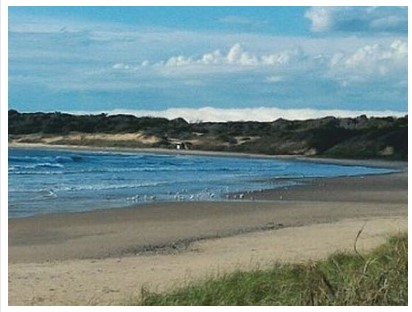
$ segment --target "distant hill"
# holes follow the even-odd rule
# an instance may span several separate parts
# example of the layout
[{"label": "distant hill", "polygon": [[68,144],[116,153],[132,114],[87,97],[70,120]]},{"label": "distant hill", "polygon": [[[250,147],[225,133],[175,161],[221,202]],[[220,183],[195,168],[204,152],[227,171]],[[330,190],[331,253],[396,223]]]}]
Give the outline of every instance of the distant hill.
[{"label": "distant hill", "polygon": [[341,118],[329,117],[299,121],[293,121],[281,119],[271,122],[207,122],[189,123],[181,118],[170,120],[164,118],[144,117],[139,118],[131,115],[73,115],[61,113],[20,113],[15,110],[9,110],[9,142],[20,143],[33,143],[98,146],[127,147],[153,147],[174,149],[178,145],[183,148],[203,150],[254,153],[276,155],[296,155],[319,156],[342,158],[380,158],[398,160],[407,160],[408,148],[408,116],[402,117],[368,118],[364,115],[354,118]]}]

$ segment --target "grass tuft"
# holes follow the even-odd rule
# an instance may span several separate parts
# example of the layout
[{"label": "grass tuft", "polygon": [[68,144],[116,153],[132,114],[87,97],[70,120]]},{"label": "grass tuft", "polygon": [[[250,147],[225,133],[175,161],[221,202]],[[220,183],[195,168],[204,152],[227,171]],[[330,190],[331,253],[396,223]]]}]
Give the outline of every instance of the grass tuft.
[{"label": "grass tuft", "polygon": [[338,305],[408,305],[408,258],[407,254],[408,248],[407,232],[390,238],[385,244],[364,255],[357,253],[336,253],[325,260],[303,264],[284,264],[278,263],[268,270],[256,270],[249,272],[239,271],[203,281],[165,294],[159,294],[142,289],[140,299],[133,304],[140,305],[188,305],[203,306],[214,305],[254,305]]}]

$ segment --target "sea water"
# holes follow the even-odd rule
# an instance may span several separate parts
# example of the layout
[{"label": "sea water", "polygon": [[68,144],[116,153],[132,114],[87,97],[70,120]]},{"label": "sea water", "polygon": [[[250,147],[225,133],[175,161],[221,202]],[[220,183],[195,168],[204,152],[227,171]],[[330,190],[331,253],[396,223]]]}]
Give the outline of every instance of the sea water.
[{"label": "sea water", "polygon": [[389,173],[390,169],[359,166],[348,166],[301,161],[239,157],[200,156],[195,155],[83,151],[69,150],[33,149],[10,148],[8,162],[8,182],[9,218],[29,216],[39,214],[88,211],[98,209],[125,207],[143,203],[163,201],[199,201],[226,200],[229,193],[244,192],[292,186],[301,183],[308,178],[348,176]]}]

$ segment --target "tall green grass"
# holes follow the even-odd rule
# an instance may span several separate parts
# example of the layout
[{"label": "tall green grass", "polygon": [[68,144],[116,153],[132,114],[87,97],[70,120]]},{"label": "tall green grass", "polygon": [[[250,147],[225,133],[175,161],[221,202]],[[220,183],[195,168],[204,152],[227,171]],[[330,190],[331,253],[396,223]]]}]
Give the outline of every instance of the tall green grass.
[{"label": "tall green grass", "polygon": [[407,234],[391,237],[384,245],[364,255],[357,253],[337,253],[325,260],[303,264],[275,264],[271,269],[248,272],[237,272],[206,280],[166,294],[157,294],[143,289],[141,298],[132,304],[139,305],[284,305],[408,305],[408,243]]}]

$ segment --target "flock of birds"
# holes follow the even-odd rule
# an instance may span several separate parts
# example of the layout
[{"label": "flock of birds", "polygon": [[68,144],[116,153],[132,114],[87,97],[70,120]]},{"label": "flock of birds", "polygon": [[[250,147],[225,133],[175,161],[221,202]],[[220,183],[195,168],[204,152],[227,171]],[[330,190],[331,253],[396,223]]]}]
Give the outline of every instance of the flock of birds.
[{"label": "flock of birds", "polygon": [[[263,192],[265,189],[259,189],[255,191],[251,192],[248,191],[244,193],[230,193],[228,188],[220,190],[220,194],[227,194],[223,197],[222,197],[206,188],[206,189],[198,193],[194,194],[189,194],[187,189],[184,189],[180,192],[172,193],[174,192],[168,192],[167,196],[159,196],[151,195],[143,194],[145,195],[138,194],[134,196],[126,198],[127,202],[131,204],[141,202],[152,202],[158,200],[164,200],[187,201],[196,201],[220,199],[233,200],[256,200],[252,193],[259,192]],[[280,195],[279,199],[282,200],[284,196]],[[285,186],[284,189],[288,189]]]},{"label": "flock of birds", "polygon": [[[220,198],[216,193],[207,189],[195,194],[189,194],[187,189],[184,189],[180,192],[172,193],[174,192],[168,192],[167,196],[163,196],[159,197],[154,195],[142,194],[137,194],[134,196],[126,198],[126,201],[130,204],[141,202],[153,202],[157,200],[164,200],[187,201],[193,201],[212,200]],[[241,200],[246,199],[246,195],[249,195],[247,199],[254,200],[254,197],[250,195],[250,192],[242,193],[235,193],[229,194],[229,189],[228,188],[221,190],[221,194],[226,194],[224,198],[227,200]],[[56,193],[51,189],[41,191],[40,195],[46,198],[57,197]],[[263,188],[257,191],[259,192],[263,192]]]},{"label": "flock of birds", "polygon": [[[218,199],[219,195],[214,192],[207,189],[195,194],[189,194],[186,188],[181,191],[176,193],[170,192],[167,195],[160,198],[154,195],[141,194],[137,194],[131,197],[127,197],[126,200],[129,203],[134,203],[143,202],[154,201],[162,199],[164,200],[187,201],[194,201],[211,200]],[[228,194],[230,190],[226,190],[221,190],[223,195],[225,192],[226,194],[224,198],[228,200],[232,199],[236,200],[237,198],[241,200],[246,198],[246,193]],[[252,199],[254,197],[249,197]]]}]

